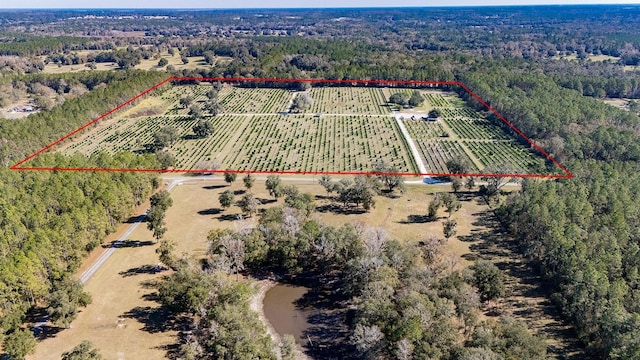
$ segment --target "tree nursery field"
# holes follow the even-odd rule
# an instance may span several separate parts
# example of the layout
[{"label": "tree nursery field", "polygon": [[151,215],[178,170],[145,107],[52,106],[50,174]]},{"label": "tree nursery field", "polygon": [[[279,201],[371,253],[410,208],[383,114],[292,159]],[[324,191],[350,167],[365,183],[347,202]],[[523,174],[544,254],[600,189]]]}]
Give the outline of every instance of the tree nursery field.
[{"label": "tree nursery field", "polygon": [[[162,151],[170,154],[172,162],[166,167],[185,170],[214,168],[249,171],[335,172],[370,171],[376,162],[384,161],[399,172],[418,173],[417,161],[422,161],[429,173],[448,173],[446,162],[453,159],[466,162],[470,171],[478,173],[488,166],[505,166],[519,173],[532,173],[544,168],[544,158],[522,145],[493,121],[469,106],[455,93],[429,89],[416,90],[422,100],[420,104],[413,107],[393,104],[394,93],[409,96],[415,89],[356,87],[320,87],[302,91],[294,91],[277,88],[249,88],[218,84],[201,83],[197,85],[176,85],[158,89],[133,106],[97,123],[77,137],[62,143],[57,149],[64,154],[131,151],[138,154]],[[205,121],[211,130],[203,135],[195,133],[197,125]],[[158,134],[167,131],[171,134],[166,143],[158,144]],[[414,159],[409,146],[410,141],[415,144],[421,159]],[[400,121],[407,127],[409,139],[400,131]],[[428,117],[427,111],[439,110],[438,118]]]}]

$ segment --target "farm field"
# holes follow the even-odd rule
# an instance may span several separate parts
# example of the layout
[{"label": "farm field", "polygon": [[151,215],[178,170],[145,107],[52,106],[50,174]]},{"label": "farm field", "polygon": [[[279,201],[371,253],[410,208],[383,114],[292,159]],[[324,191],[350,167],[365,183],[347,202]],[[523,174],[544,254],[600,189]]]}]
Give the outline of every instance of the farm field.
[{"label": "farm field", "polygon": [[403,121],[421,156],[423,162],[429,173],[448,173],[446,162],[453,159],[461,159],[470,165],[468,171],[476,173],[491,165],[505,165],[516,173],[536,173],[544,169],[544,159],[538,154],[526,148],[509,135],[499,126],[468,106],[457,95],[450,93],[444,94],[431,93],[423,93],[428,108],[438,108],[441,112],[441,117],[436,121],[427,121],[420,119],[403,117]]},{"label": "farm field", "polygon": [[[219,103],[222,108],[221,114],[274,114],[283,112],[287,109],[290,102],[295,93],[287,90],[266,88],[246,88],[227,86],[223,86],[218,95]],[[190,96],[195,104],[202,104],[206,99],[206,94],[212,87],[208,85],[197,85],[195,86],[175,86],[162,93],[161,98],[170,106],[165,115],[178,115],[187,116],[189,110],[179,105],[181,97]]]},{"label": "farm field", "polygon": [[[175,157],[174,169],[198,169],[214,164],[221,169],[252,171],[332,172],[370,171],[374,163],[381,160],[395,167],[398,172],[415,173],[420,171],[394,116],[399,117],[406,127],[428,172],[436,174],[448,173],[446,162],[451,159],[462,159],[469,164],[469,171],[476,173],[491,165],[506,165],[519,173],[532,173],[545,168],[542,157],[524,147],[498,126],[470,107],[454,93],[420,90],[425,99],[420,108],[392,113],[387,101],[391,94],[401,91],[410,92],[414,89],[351,87],[319,87],[306,91],[314,101],[306,110],[298,114],[287,114],[287,110],[298,92],[275,88],[251,88],[223,85],[218,92],[219,115],[213,116],[206,111],[207,93],[213,88],[210,84],[184,85],[161,88],[132,107],[119,113],[113,118],[97,124],[83,134],[59,146],[57,150],[66,154],[78,152],[89,155],[101,151],[112,153],[127,151],[142,153],[150,151],[154,133],[165,127],[175,128],[178,138],[167,150]],[[192,130],[198,120],[189,115],[190,107],[180,103],[186,97],[205,111],[202,116],[213,125],[214,133],[207,137],[196,137]],[[438,121],[425,121],[423,112],[435,108],[442,112]]]},{"label": "farm field", "polygon": [[366,171],[371,169],[372,163],[379,159],[395,166],[401,172],[416,172],[414,164],[392,117],[338,116],[329,116],[318,118],[306,115],[273,115],[245,116],[233,115],[222,115],[211,118],[214,128],[219,129],[218,135],[205,138],[191,138],[192,128],[197,121],[185,116],[157,116],[119,119],[110,126],[100,128],[79,141],[67,146],[63,153],[71,154],[77,151],[87,154],[105,150],[114,153],[122,151],[144,152],[146,145],[152,142],[152,133],[166,125],[177,129],[180,139],[170,149],[177,161],[176,168],[194,169],[200,161],[216,161],[226,168],[238,170],[275,171]]},{"label": "farm field", "polygon": [[319,118],[302,115],[272,115],[268,116],[253,116],[238,139],[235,151],[226,156],[223,164],[229,168],[242,170],[311,171],[315,172],[330,171],[368,171],[378,159],[395,166],[399,172],[416,172],[415,166],[396,124],[392,117],[369,117],[360,115],[348,116],[323,116]]},{"label": "farm field", "polygon": [[317,88],[312,88],[309,93],[314,102],[308,112],[315,113],[342,114],[389,114],[391,110],[387,103],[387,98],[382,89],[378,88],[354,87],[321,87]]}]

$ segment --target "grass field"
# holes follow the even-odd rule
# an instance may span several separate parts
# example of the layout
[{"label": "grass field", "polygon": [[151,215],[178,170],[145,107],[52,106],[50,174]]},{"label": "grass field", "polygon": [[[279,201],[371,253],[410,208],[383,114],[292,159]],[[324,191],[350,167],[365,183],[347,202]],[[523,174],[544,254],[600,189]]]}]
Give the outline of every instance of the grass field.
[{"label": "grass field", "polygon": [[[408,141],[413,141],[429,173],[449,173],[445,163],[451,159],[462,158],[470,164],[469,171],[478,172],[491,165],[505,163],[518,173],[535,173],[544,167],[544,160],[537,154],[519,144],[499,126],[468,106],[455,93],[430,90],[420,90],[426,100],[419,109],[403,109],[401,115],[386,105],[389,95],[399,91],[409,92],[413,89],[349,87],[328,87],[312,88],[308,94],[315,100],[307,110],[299,114],[286,114],[293,98],[299,93],[282,89],[266,88],[244,88],[224,85],[217,95],[221,110],[217,116],[203,115],[213,124],[214,134],[205,138],[195,137],[192,128],[198,122],[189,115],[189,108],[180,104],[181,98],[188,96],[197,104],[204,108],[211,85],[204,83],[198,85],[173,86],[164,88],[138,102],[135,106],[119,112],[111,119],[102,121],[84,133],[59,146],[57,150],[66,154],[127,151],[145,153],[153,142],[153,134],[163,127],[173,127],[180,137],[167,149],[176,158],[176,169],[196,169],[206,162],[220,164],[222,169],[265,171],[328,172],[370,171],[374,163],[380,160],[393,165],[399,172],[416,173],[419,169],[409,149]],[[442,115],[438,121],[424,121],[425,112],[434,108],[441,109]],[[394,117],[399,115],[408,131],[410,139],[405,139]]]},{"label": "grass field", "polygon": [[[177,334],[159,303],[153,299],[154,290],[147,285],[168,272],[155,273],[145,270],[159,263],[152,235],[142,223],[129,237],[130,246],[119,248],[87,283],[85,289],[93,296],[93,303],[82,311],[69,329],[64,330],[38,343],[36,353],[27,359],[60,359],[61,353],[70,349],[84,339],[91,341],[107,360],[134,359],[164,359],[167,346],[177,341]],[[222,180],[190,181],[174,188],[171,194],[174,203],[167,213],[167,233],[165,237],[176,242],[176,255],[185,253],[195,258],[205,257],[207,246],[206,237],[210,229],[219,228],[235,229],[238,225],[236,218],[242,211],[234,205],[224,212],[220,211],[217,199],[220,193],[226,190],[244,191],[240,179],[231,186],[226,186]],[[402,241],[419,241],[429,232],[442,237],[442,226],[440,222],[424,223],[412,223],[407,221],[411,215],[422,215],[431,197],[428,186],[409,186],[408,193],[402,197],[394,199],[377,196],[377,207],[369,213],[347,215],[321,211],[316,214],[323,222],[337,226],[355,221],[362,222],[370,226],[382,226],[395,238]],[[459,221],[458,233],[462,236],[468,236],[485,228],[474,224],[485,207],[475,201],[463,201],[463,206],[453,217]],[[298,186],[301,191],[321,195],[326,192],[311,176],[308,180],[284,182]],[[446,251],[453,255],[471,253],[469,247],[472,243],[451,239],[446,246]],[[258,179],[252,191],[259,199],[272,200],[265,189],[264,181]],[[283,204],[281,200],[260,206],[264,208]],[[319,209],[328,204],[328,200],[318,199],[317,204]],[[119,231],[123,231],[131,224],[125,224]],[[461,259],[461,266],[469,263]],[[441,217],[445,217],[445,211],[441,210]],[[109,238],[115,239],[119,233]]]},{"label": "grass field", "polygon": [[[152,235],[142,223],[128,238],[127,246],[119,248],[86,284],[85,289],[93,296],[93,302],[81,312],[70,328],[61,331],[39,342],[35,353],[27,359],[59,359],[61,354],[85,339],[94,343],[106,360],[135,359],[155,359],[166,358],[166,350],[178,340],[174,324],[154,297],[154,289],[148,285],[169,272],[154,273],[147,270],[159,263]],[[442,253],[449,267],[459,268],[469,265],[478,257],[490,257],[508,272],[508,285],[512,292],[491,312],[507,313],[526,321],[536,330],[547,329],[558,322],[544,312],[546,298],[538,293],[532,294],[536,285],[527,277],[524,282],[510,272],[512,267],[519,269],[522,265],[510,251],[505,250],[510,242],[508,236],[501,233],[487,206],[477,197],[460,194],[462,208],[451,216],[458,222],[458,235],[446,242]],[[324,199],[325,191],[312,176],[289,179],[283,178],[284,183],[298,186],[301,191],[316,194],[317,211],[313,216],[330,225],[339,226],[346,223],[360,223],[375,227],[382,227],[395,239],[405,242],[417,242],[432,234],[442,237],[442,221],[446,216],[444,209],[440,209],[438,221],[424,222],[419,220],[425,213],[434,191],[448,191],[448,186],[426,185],[408,185],[407,193],[398,198],[376,197],[376,206],[371,212],[345,214],[328,211],[329,200]],[[216,199],[225,189],[240,193],[245,191],[240,180],[229,186],[218,176],[210,180],[189,180],[171,190],[173,206],[169,208],[166,219],[168,231],[165,237],[176,242],[175,254],[201,259],[206,255],[207,245],[206,237],[210,229],[219,228],[238,229],[237,216],[242,212],[236,205],[222,212]],[[256,197],[263,200],[262,209],[283,204],[283,199],[274,202],[265,189],[263,178],[258,178],[252,190]],[[99,254],[99,250],[90,256],[79,272],[88,267]],[[115,239],[131,225],[125,224],[110,239]],[[144,212],[144,207],[139,207],[136,216]],[[255,223],[257,218],[242,220]]]}]

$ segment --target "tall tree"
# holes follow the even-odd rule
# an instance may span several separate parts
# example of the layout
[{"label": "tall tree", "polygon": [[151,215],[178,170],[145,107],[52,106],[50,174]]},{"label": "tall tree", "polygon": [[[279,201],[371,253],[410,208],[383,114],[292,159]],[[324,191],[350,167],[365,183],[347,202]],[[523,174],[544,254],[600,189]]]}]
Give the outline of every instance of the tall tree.
[{"label": "tall tree", "polygon": [[195,120],[200,119],[203,117],[203,111],[201,107],[197,103],[191,105],[188,113],[191,117],[191,118]]},{"label": "tall tree", "polygon": [[265,183],[266,188],[271,196],[272,196],[276,199],[280,198],[283,194],[283,191],[280,177],[276,175],[269,175]]},{"label": "tall tree", "polygon": [[62,279],[54,282],[51,293],[49,294],[47,311],[51,321],[58,326],[68,328],[77,315],[78,311],[78,307],[84,307],[91,303],[91,296],[87,293],[83,291],[82,286],[78,281],[67,278]]},{"label": "tall tree", "polygon": [[454,212],[458,211],[461,207],[461,203],[460,202],[457,198],[455,194],[447,193],[446,193],[441,196],[441,200],[446,209],[446,210],[449,214],[448,217],[450,218]]},{"label": "tall tree", "polygon": [[201,119],[194,125],[192,129],[195,135],[200,138],[205,138],[213,134],[214,130],[213,124],[209,121]]},{"label": "tall tree", "polygon": [[36,341],[31,331],[23,329],[19,329],[6,336],[5,340],[3,344],[3,349],[6,354],[8,354],[10,359],[24,359],[27,355],[32,354],[35,350],[36,345]]},{"label": "tall tree", "polygon": [[224,180],[229,184],[233,183],[237,178],[237,173],[233,172],[225,172],[224,175]]},{"label": "tall tree", "polygon": [[469,164],[467,160],[463,158],[457,157],[459,158],[453,158],[446,161],[446,166],[450,173],[455,174],[463,174],[467,173],[469,168]]},{"label": "tall tree", "polygon": [[99,351],[94,346],[89,340],[84,340],[72,349],[72,350],[62,353],[62,360],[99,360],[103,359],[103,358]]},{"label": "tall tree", "polygon": [[151,196],[150,201],[150,207],[159,207],[162,211],[166,211],[173,205],[173,201],[171,197],[169,191],[163,190],[158,192]]},{"label": "tall tree", "polygon": [[172,269],[176,270],[176,260],[173,253],[176,247],[175,242],[165,239],[161,239],[159,247],[155,250],[159,257],[160,262]]},{"label": "tall tree", "polygon": [[163,238],[167,230],[165,220],[165,211],[158,207],[151,207],[147,213],[147,228],[153,232],[153,236],[158,241]]},{"label": "tall tree", "polygon": [[193,102],[193,98],[192,97],[187,95],[187,96],[182,97],[179,102],[180,102],[180,105],[185,109],[189,107],[192,103]]},{"label": "tall tree", "polygon": [[330,193],[334,192],[335,188],[334,183],[333,184],[331,177],[328,175],[324,174],[320,177],[319,182],[319,184],[324,188],[327,193],[328,197]]},{"label": "tall tree", "polygon": [[406,93],[402,92],[403,93],[396,93],[392,94],[389,98],[389,102],[399,105],[399,106],[403,106],[407,105],[410,98],[410,95]]},{"label": "tall tree", "polygon": [[397,189],[401,192],[404,192],[406,189],[404,182],[404,178],[398,174],[398,170],[395,166],[389,165],[383,160],[380,160],[375,163],[373,167],[373,171],[390,193]]},{"label": "tall tree", "polygon": [[222,208],[224,209],[228,209],[233,204],[235,196],[234,196],[233,192],[229,190],[226,190],[220,194],[219,198],[219,202]]},{"label": "tall tree", "polygon": [[242,199],[238,201],[238,205],[244,213],[248,214],[250,217],[258,211],[258,206],[260,205],[260,201],[252,194],[250,193],[245,195]]},{"label": "tall tree", "polygon": [[255,182],[255,177],[250,173],[249,173],[243,178],[243,182],[246,188],[249,190],[252,188]]},{"label": "tall tree", "polygon": [[456,235],[457,231],[456,229],[457,223],[456,221],[451,219],[447,219],[443,224],[443,231],[444,235],[447,240],[452,237]]},{"label": "tall tree", "polygon": [[169,146],[170,146],[178,140],[178,134],[175,128],[167,126],[162,128],[153,134],[152,138],[153,138],[152,148],[156,151],[161,150]]},{"label": "tall tree", "polygon": [[414,90],[411,95],[411,96],[408,101],[408,104],[412,107],[417,107],[421,105],[424,101],[425,100],[418,90]]},{"label": "tall tree", "polygon": [[471,268],[473,271],[473,283],[479,290],[481,295],[481,299],[485,301],[497,298],[503,296],[505,292],[504,276],[501,270],[492,262],[488,260],[478,260]]}]

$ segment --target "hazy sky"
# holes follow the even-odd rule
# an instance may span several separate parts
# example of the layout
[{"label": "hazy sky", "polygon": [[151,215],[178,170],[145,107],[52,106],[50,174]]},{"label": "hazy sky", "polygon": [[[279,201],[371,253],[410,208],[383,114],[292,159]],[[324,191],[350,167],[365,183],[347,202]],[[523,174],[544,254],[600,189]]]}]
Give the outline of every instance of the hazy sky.
[{"label": "hazy sky", "polygon": [[315,0],[238,0],[232,1],[210,0],[105,0],[5,0],[0,3],[0,8],[281,8],[304,7],[378,7],[401,6],[430,6],[507,5],[553,4],[640,4],[640,0],[325,0],[321,1]]}]

